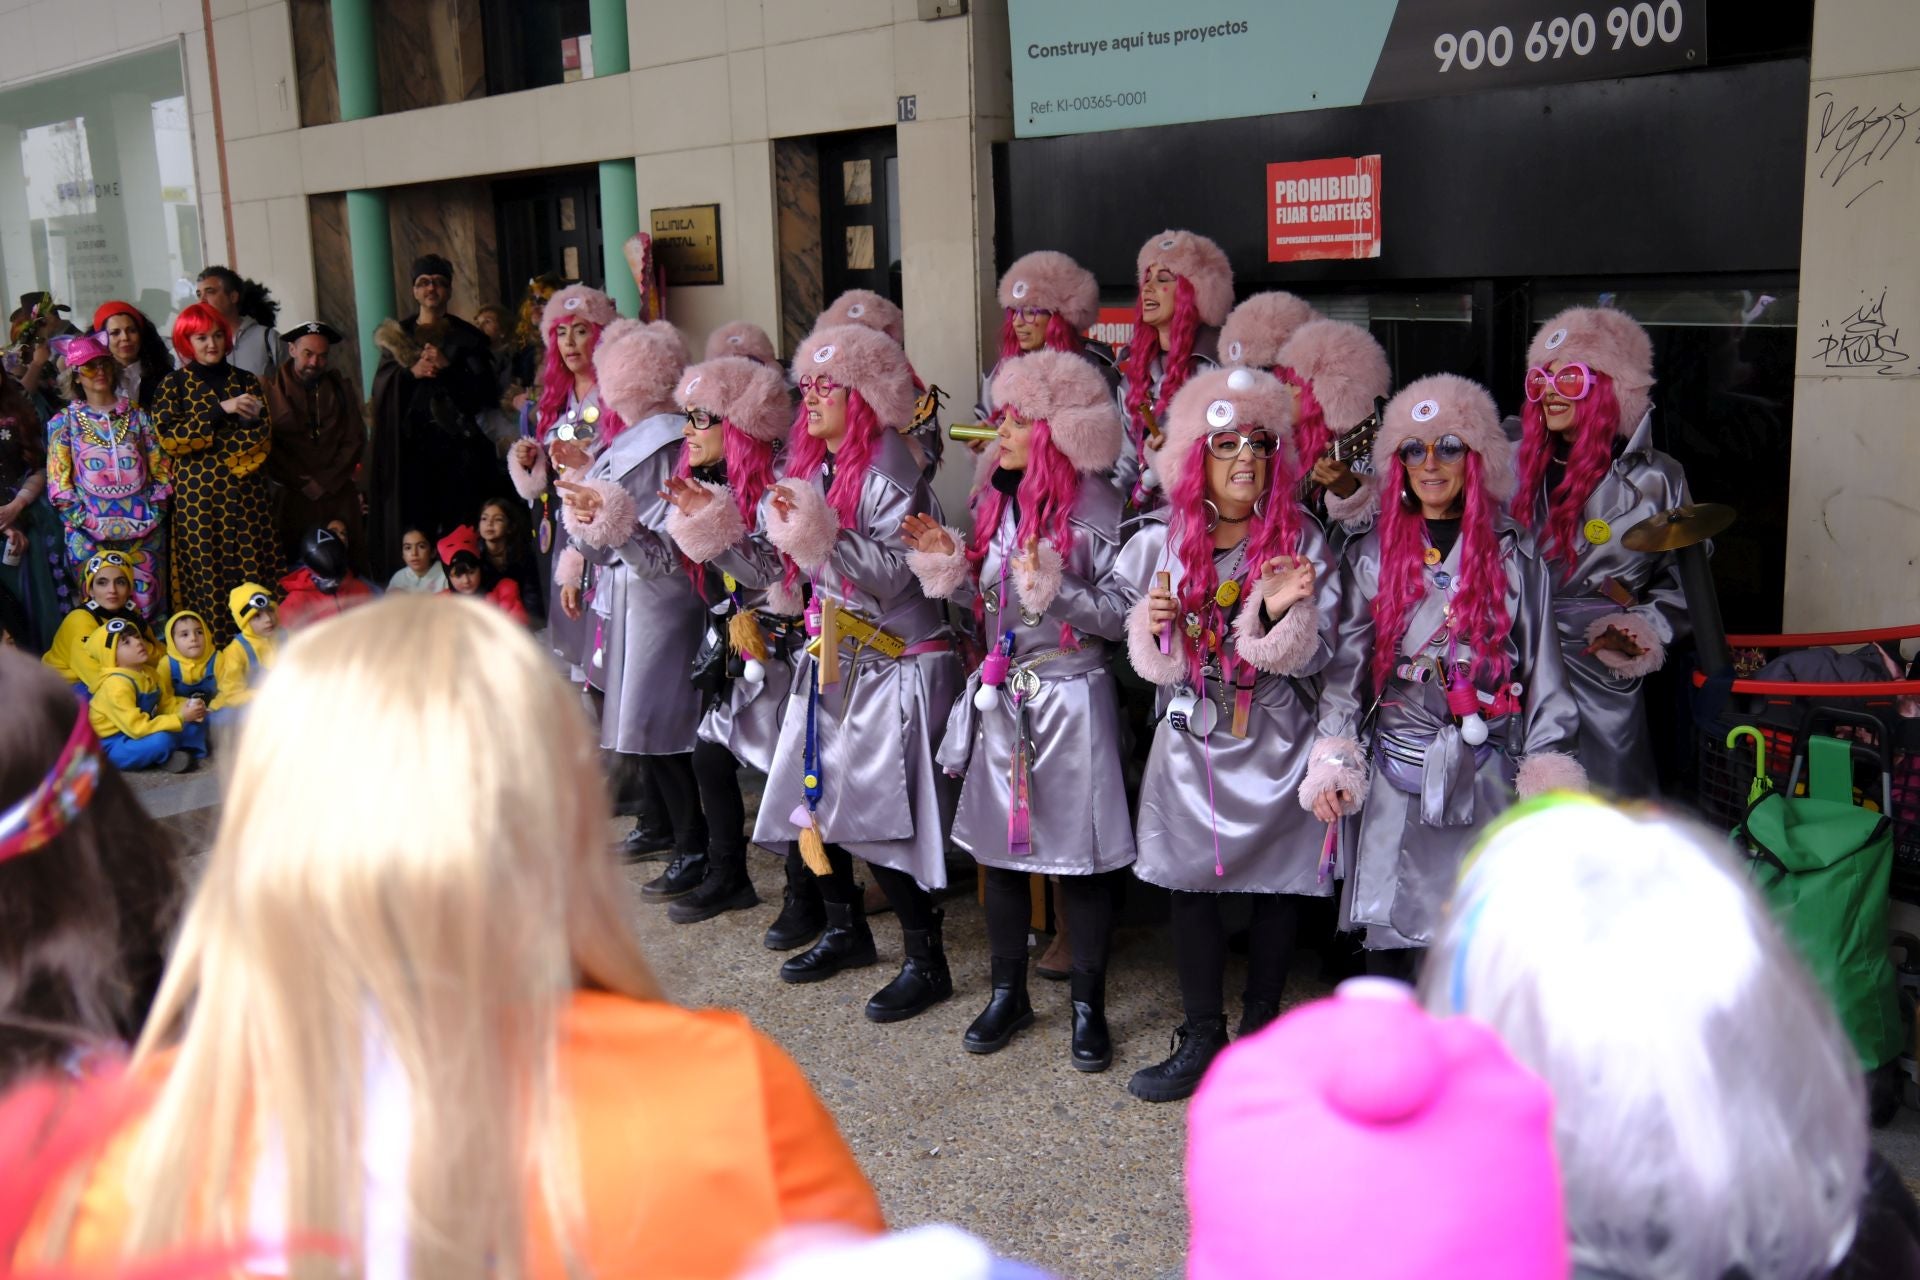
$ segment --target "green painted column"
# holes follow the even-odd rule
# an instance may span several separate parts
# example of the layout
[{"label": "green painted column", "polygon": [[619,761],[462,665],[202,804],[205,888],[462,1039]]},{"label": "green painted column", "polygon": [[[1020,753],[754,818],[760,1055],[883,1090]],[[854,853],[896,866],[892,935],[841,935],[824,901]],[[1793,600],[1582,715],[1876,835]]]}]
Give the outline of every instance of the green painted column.
[{"label": "green painted column", "polygon": [[640,231],[635,163],[629,160],[602,161],[598,167],[605,289],[623,316],[636,317],[641,314],[641,295],[625,257],[625,242]]},{"label": "green painted column", "polygon": [[372,335],[382,321],[396,314],[393,263],[387,196],[384,190],[356,190],[345,192],[348,232],[353,274],[357,334],[363,392],[370,395],[378,356]]},{"label": "green painted column", "polygon": [[380,113],[376,42],[372,0],[331,0],[330,6],[341,121],[349,121],[370,117]]},{"label": "green painted column", "polygon": [[627,0],[589,0],[589,19],[595,77],[626,73],[630,68],[628,36]]}]

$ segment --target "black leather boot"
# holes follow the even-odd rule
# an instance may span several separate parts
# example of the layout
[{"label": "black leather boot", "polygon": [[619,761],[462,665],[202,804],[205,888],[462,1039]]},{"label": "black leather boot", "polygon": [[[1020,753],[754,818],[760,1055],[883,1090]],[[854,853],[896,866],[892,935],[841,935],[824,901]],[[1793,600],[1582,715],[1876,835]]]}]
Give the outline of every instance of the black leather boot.
[{"label": "black leather boot", "polygon": [[709,855],[709,867],[705,878],[698,887],[669,906],[668,915],[672,923],[683,924],[705,921],[728,911],[746,909],[758,905],[760,900],[746,869],[744,849],[724,855]]},{"label": "black leather boot", "polygon": [[1209,1064],[1228,1044],[1224,1017],[1214,1016],[1183,1023],[1174,1033],[1175,1045],[1171,1056],[1161,1063],[1140,1070],[1129,1080],[1128,1089],[1134,1096],[1150,1102],[1165,1102],[1186,1099],[1195,1091]]},{"label": "black leather boot", "polygon": [[889,1023],[910,1019],[952,995],[952,983],[943,947],[942,932],[943,912],[935,908],[928,930],[902,929],[905,958],[899,974],[867,1002],[865,1015],[874,1022]]},{"label": "black leather boot", "polygon": [[624,860],[631,862],[651,860],[659,857],[673,848],[673,834],[669,827],[647,827],[637,823],[615,847]]},{"label": "black leather boot", "polygon": [[985,1008],[972,1022],[963,1037],[963,1047],[968,1053],[991,1054],[1003,1048],[1017,1032],[1030,1026],[1035,1021],[1027,986],[1027,962],[1025,958],[1013,959],[993,957],[991,961],[991,995]]},{"label": "black leather boot", "polygon": [[790,852],[786,862],[786,884],[782,909],[763,937],[763,946],[778,951],[788,951],[812,942],[825,927],[826,917],[817,879],[795,852]]},{"label": "black leather boot", "polygon": [[1092,1073],[1106,1071],[1114,1058],[1104,1007],[1105,999],[1104,973],[1087,973],[1076,970],[1071,973],[1070,1003],[1072,1020],[1070,1063],[1075,1070]]},{"label": "black leather boot", "polygon": [[800,984],[826,980],[845,969],[872,966],[877,959],[874,941],[864,914],[858,903],[828,903],[824,904],[825,928],[813,947],[783,963],[778,974],[784,982]]},{"label": "black leather boot", "polygon": [[1235,1034],[1236,1039],[1253,1035],[1277,1019],[1279,1012],[1279,1002],[1275,1001],[1243,997],[1243,1015]]},{"label": "black leather boot", "polygon": [[689,893],[698,887],[706,877],[709,861],[706,853],[682,853],[676,855],[661,874],[643,885],[641,891],[643,898],[652,901],[668,901]]}]

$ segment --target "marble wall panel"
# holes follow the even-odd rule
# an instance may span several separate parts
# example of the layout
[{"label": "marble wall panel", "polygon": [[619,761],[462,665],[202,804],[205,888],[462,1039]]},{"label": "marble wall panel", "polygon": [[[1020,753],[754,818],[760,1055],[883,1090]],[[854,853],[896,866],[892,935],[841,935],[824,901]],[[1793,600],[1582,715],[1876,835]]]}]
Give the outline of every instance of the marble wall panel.
[{"label": "marble wall panel", "polygon": [[315,298],[317,317],[342,332],[343,340],[331,353],[332,364],[355,386],[361,385],[357,309],[355,300],[350,242],[347,228],[344,194],[334,193],[309,196],[308,207],[315,278]]},{"label": "marble wall panel", "polygon": [[486,95],[484,34],[479,0],[387,0],[376,7],[376,36],[382,111],[388,113],[464,101]]},{"label": "marble wall panel", "polygon": [[339,97],[329,0],[291,0],[290,12],[298,97],[299,118],[302,127],[338,122],[340,118]]},{"label": "marble wall panel", "polygon": [[490,182],[469,180],[389,188],[389,216],[397,301],[402,313],[412,313],[410,270],[415,257],[432,251],[447,258],[455,270],[450,308],[454,314],[470,320],[479,306],[498,301],[499,277],[495,208]]},{"label": "marble wall panel", "polygon": [[819,193],[819,158],[815,140],[804,138],[773,140],[777,215],[781,352],[789,356],[810,331],[815,317],[825,305],[822,278],[823,253]]}]

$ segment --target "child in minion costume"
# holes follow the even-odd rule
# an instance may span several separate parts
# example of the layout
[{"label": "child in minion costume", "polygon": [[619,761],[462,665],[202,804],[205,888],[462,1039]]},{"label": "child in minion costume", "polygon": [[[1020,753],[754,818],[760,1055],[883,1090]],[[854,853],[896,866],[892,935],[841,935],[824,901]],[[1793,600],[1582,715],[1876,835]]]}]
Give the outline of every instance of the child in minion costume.
[{"label": "child in minion costume", "polygon": [[221,651],[215,662],[218,695],[213,704],[215,726],[225,726],[234,712],[248,704],[259,682],[275,664],[277,653],[278,619],[272,595],[266,586],[252,582],[243,582],[229,592],[229,607],[238,629],[236,636]]},{"label": "child in minion costume", "polygon": [[88,665],[97,673],[90,688],[89,720],[101,743],[101,754],[122,771],[160,767],[173,774],[190,770],[197,756],[205,755],[204,732],[197,750],[184,742],[183,733],[190,723],[199,728],[207,712],[203,703],[183,702],[176,711],[162,708],[167,694],[151,666],[146,636],[137,623],[117,618],[108,620],[87,637],[83,645]]},{"label": "child in minion costume", "polygon": [[[174,711],[196,697],[211,709],[219,698],[215,654],[212,645],[212,630],[197,612],[182,609],[169,617],[164,626],[164,659],[156,663],[156,671],[163,694],[162,707]],[[183,746],[204,756],[207,745],[207,727],[205,721],[185,725],[182,732]]]}]

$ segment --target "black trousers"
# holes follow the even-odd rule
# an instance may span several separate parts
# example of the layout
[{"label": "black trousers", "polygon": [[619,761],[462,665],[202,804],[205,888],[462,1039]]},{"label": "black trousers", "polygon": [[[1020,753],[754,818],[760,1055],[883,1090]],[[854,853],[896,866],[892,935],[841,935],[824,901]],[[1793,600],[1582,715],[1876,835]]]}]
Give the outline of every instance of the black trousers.
[{"label": "black trousers", "polygon": [[702,811],[699,790],[694,771],[693,752],[671,755],[639,756],[642,774],[657,789],[673,834],[675,854],[705,854],[708,846],[708,830]]},{"label": "black trousers", "polygon": [[708,831],[707,852],[717,864],[744,865],[747,846],[746,818],[737,757],[725,747],[701,739],[692,753],[692,770],[697,783],[699,801]]},{"label": "black trousers", "polygon": [[[909,875],[877,864],[867,864],[899,920],[903,930],[926,930],[933,924],[933,902],[931,894]],[[840,845],[828,844],[825,849],[833,874],[818,878],[821,895],[827,903],[848,904],[859,901],[860,891],[853,872],[854,857]]]},{"label": "black trousers", "polygon": [[[1104,974],[1107,965],[1118,894],[1121,888],[1121,871],[1090,875],[1059,875],[1057,881],[1059,908],[1068,922],[1072,971],[1090,974]],[[1030,905],[1030,873],[982,865],[985,887],[985,912],[990,953],[994,958],[1026,961]]]},{"label": "black trousers", "polygon": [[[1228,934],[1222,915],[1224,894],[1175,891],[1171,893],[1171,928],[1184,1014],[1188,1022],[1224,1016],[1223,990]],[[1248,974],[1243,998],[1250,1002],[1278,1002],[1283,991],[1297,932],[1300,900],[1291,894],[1248,894],[1253,910],[1249,934]]]}]

